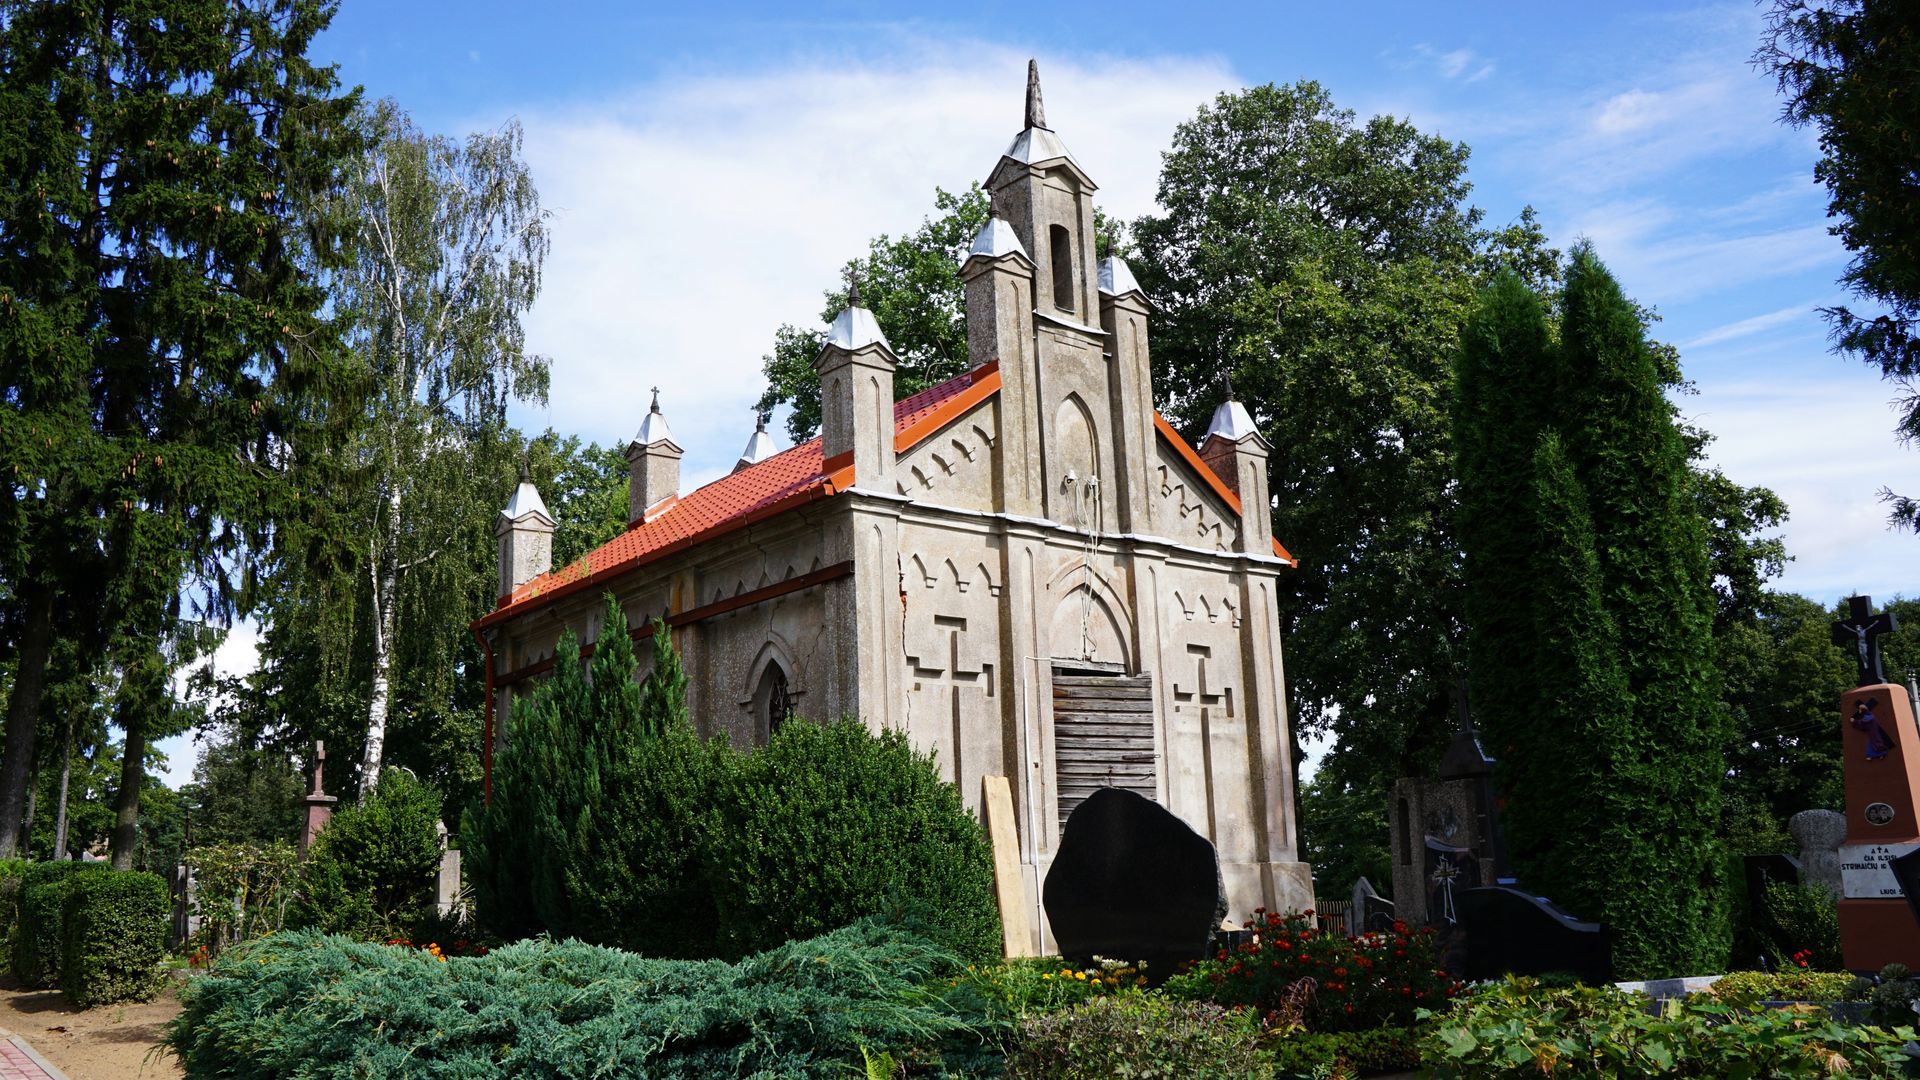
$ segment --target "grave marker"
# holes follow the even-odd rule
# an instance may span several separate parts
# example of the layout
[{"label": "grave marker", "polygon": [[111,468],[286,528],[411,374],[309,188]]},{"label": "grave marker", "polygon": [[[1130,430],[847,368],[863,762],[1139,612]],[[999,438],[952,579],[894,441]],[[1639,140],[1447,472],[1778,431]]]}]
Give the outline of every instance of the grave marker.
[{"label": "grave marker", "polygon": [[1920,848],[1920,748],[1916,746],[1913,706],[1906,687],[1884,681],[1879,638],[1898,628],[1892,613],[1873,614],[1871,600],[1865,596],[1849,598],[1849,617],[1833,624],[1833,640],[1853,654],[1861,684],[1840,699],[1847,832],[1838,853],[1842,895],[1837,903],[1844,963],[1850,970],[1871,972],[1893,961],[1920,968],[1920,926],[1891,867],[1891,861]]}]

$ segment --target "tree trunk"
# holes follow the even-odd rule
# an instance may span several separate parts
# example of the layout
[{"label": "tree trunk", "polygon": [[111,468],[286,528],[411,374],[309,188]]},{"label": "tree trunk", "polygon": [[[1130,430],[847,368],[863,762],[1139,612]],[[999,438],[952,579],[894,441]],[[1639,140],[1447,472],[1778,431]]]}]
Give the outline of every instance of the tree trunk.
[{"label": "tree trunk", "polygon": [[64,727],[63,746],[59,781],[53,854],[54,861],[64,860],[67,856],[68,817],[68,803],[73,747],[73,724],[70,717]]},{"label": "tree trunk", "polygon": [[26,614],[19,645],[19,657],[7,714],[3,757],[0,755],[0,858],[13,858],[18,853],[27,800],[29,780],[52,637],[53,593],[46,585],[29,581],[23,598]]},{"label": "tree trunk", "polygon": [[137,832],[141,790],[144,780],[144,760],[147,711],[152,703],[136,699],[122,701],[120,723],[125,734],[119,790],[116,796],[116,820],[111,843],[111,858],[113,869],[132,870],[138,836]]},{"label": "tree trunk", "polygon": [[394,635],[397,613],[398,544],[402,497],[398,484],[390,482],[388,488],[388,509],[384,531],[384,543],[375,543],[371,570],[373,594],[373,666],[368,714],[368,726],[360,774],[358,801],[363,805],[376,789],[383,762],[385,734],[391,699],[391,671]]},{"label": "tree trunk", "polygon": [[31,858],[30,849],[31,834],[36,812],[38,789],[38,772],[37,766],[29,773],[28,786],[28,797],[19,840],[21,852]]}]

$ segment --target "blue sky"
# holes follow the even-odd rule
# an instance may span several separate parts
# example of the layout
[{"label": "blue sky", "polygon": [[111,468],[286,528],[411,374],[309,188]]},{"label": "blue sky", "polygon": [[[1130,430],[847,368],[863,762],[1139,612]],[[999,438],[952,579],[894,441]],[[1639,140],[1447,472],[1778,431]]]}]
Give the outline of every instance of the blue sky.
[{"label": "blue sky", "polygon": [[[873,233],[908,230],[930,210],[933,189],[982,180],[1019,124],[1026,58],[1039,57],[1050,121],[1102,188],[1102,206],[1127,218],[1151,209],[1159,157],[1175,125],[1215,93],[1261,83],[1316,79],[1361,116],[1389,112],[1472,147],[1473,200],[1498,224],[1533,204],[1557,247],[1588,237],[1636,298],[1658,309],[1698,391],[1681,408],[1718,436],[1712,455],[1739,482],[1773,486],[1793,509],[1784,533],[1794,561],[1778,585],[1828,601],[1856,592],[1913,594],[1916,538],[1887,532],[1875,493],[1882,485],[1920,491],[1920,457],[1892,439],[1894,388],[1853,360],[1828,353],[1816,307],[1838,301],[1845,251],[1826,231],[1824,192],[1812,180],[1816,136],[1780,125],[1775,88],[1748,64],[1764,25],[1753,4],[1353,4],[1171,5],[974,3],[912,10],[903,5],[692,5],[344,2],[315,51],[374,97],[395,97],[425,128],[457,134],[520,120],[534,177],[557,216],[542,298],[528,322],[529,345],[554,359],[552,402],[516,419],[613,444],[632,435],[655,383],[682,443],[688,483],[719,476],[744,445],[774,327],[818,318],[821,289]],[[241,629],[222,663],[245,664],[251,636]]]}]

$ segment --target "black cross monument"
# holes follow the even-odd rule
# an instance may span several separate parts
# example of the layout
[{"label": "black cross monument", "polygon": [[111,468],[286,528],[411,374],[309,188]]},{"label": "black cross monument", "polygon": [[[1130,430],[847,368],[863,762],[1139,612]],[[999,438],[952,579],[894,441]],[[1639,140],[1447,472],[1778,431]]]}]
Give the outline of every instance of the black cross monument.
[{"label": "black cross monument", "polygon": [[1835,622],[1832,627],[1832,639],[1835,644],[1853,651],[1857,666],[1858,686],[1878,685],[1887,682],[1883,672],[1879,637],[1897,631],[1897,619],[1891,611],[1872,615],[1871,597],[1855,596],[1848,599],[1849,618]]}]

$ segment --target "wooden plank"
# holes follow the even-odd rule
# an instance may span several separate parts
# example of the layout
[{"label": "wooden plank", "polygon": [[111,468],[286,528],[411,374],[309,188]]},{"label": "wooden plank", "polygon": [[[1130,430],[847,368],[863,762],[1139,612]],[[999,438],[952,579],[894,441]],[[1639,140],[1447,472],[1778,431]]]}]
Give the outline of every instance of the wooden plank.
[{"label": "wooden plank", "polygon": [[1056,700],[1151,700],[1151,689],[1143,687],[1136,690],[1119,687],[1055,687],[1053,695]]},{"label": "wooden plank", "polygon": [[1152,712],[1154,703],[1149,699],[1075,698],[1067,698],[1055,697],[1054,704],[1056,711],[1109,712],[1131,713],[1136,712]]},{"label": "wooden plank", "polygon": [[1144,754],[1149,761],[1153,757],[1153,748],[1150,742],[1129,737],[1109,736],[1085,736],[1077,734],[1071,737],[1063,735],[1057,740],[1062,752],[1069,748],[1086,753],[1128,754]]},{"label": "wooden plank", "polygon": [[1052,675],[1051,683],[1057,687],[1114,687],[1118,688],[1151,687],[1151,678],[1147,676],[1084,676],[1064,675],[1057,672]]},{"label": "wooden plank", "polygon": [[983,809],[993,853],[996,897],[1003,925],[1003,953],[1008,957],[1036,955],[1022,877],[1016,822],[1008,777],[1003,776],[983,776]]}]

